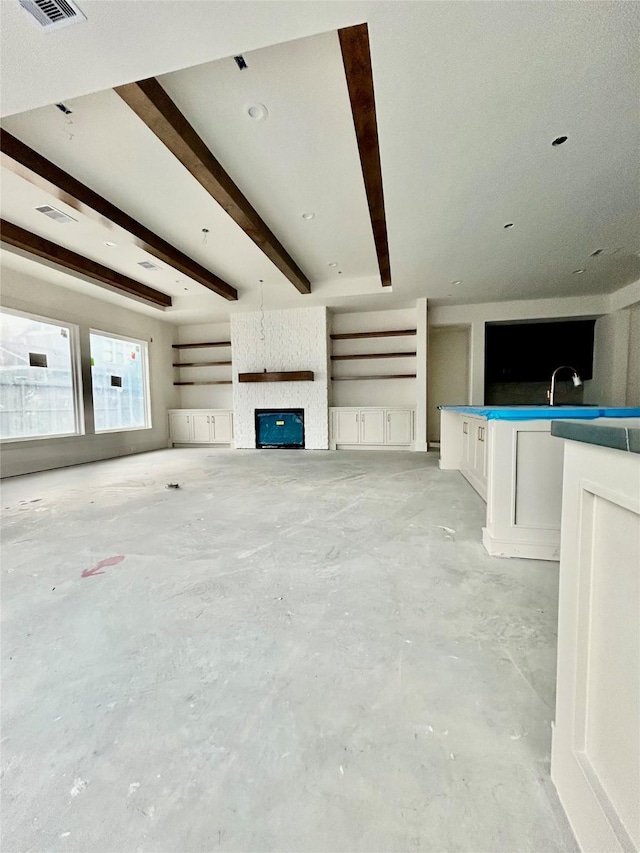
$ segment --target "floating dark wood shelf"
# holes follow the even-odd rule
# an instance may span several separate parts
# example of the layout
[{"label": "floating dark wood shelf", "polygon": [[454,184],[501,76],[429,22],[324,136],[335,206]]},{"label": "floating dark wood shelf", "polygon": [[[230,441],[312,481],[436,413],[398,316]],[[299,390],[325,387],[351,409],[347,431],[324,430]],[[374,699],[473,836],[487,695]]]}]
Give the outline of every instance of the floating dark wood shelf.
[{"label": "floating dark wood shelf", "polygon": [[231,341],[224,341],[220,342],[214,342],[192,343],[176,344],[172,345],[172,348],[179,349],[205,348],[208,347],[225,347],[231,345]]},{"label": "floating dark wood shelf", "polygon": [[238,374],[239,382],[283,382],[306,381],[314,381],[314,371],[286,371],[284,372],[241,373]]},{"label": "floating dark wood shelf", "polygon": [[331,334],[330,336],[332,340],[351,340],[384,337],[409,336],[414,336],[418,333],[416,329],[407,329],[405,330],[397,330],[377,331],[350,333]]},{"label": "floating dark wood shelf", "polygon": [[412,357],[416,357],[416,351],[411,351],[407,352],[372,353],[365,354],[337,355],[331,355],[331,360],[336,361],[346,360],[369,359]]},{"label": "floating dark wood shelf", "polygon": [[219,380],[217,381],[181,381],[172,383],[175,386],[183,386],[206,385],[228,385],[232,384],[232,380]]},{"label": "floating dark wood shelf", "polygon": [[336,381],[371,380],[394,379],[416,378],[416,373],[410,374],[399,374],[393,375],[389,374],[383,375],[372,375],[350,376],[333,376],[331,380]]},{"label": "floating dark wood shelf", "polygon": [[228,361],[212,361],[189,363],[173,363],[173,367],[198,367],[222,365],[231,365],[233,361],[229,360]]}]

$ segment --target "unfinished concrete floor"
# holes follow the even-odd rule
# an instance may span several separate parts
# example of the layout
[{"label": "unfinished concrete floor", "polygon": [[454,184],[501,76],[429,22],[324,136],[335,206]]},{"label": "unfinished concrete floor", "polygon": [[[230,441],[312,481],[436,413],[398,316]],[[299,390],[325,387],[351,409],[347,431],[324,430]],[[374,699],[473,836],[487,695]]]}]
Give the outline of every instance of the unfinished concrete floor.
[{"label": "unfinished concrete floor", "polygon": [[557,564],[490,558],[479,544],[484,505],[459,474],[439,471],[433,453],[238,451],[187,449],[158,452],[5,481],[3,491],[3,851],[172,851],[561,851],[575,849],[549,780],[550,727],[554,705]]}]

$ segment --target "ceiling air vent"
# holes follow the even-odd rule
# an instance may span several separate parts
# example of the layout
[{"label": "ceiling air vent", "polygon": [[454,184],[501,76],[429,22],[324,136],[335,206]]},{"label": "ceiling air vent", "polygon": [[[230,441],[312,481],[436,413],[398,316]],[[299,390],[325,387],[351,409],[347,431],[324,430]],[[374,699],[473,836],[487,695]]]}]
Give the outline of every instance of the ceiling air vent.
[{"label": "ceiling air vent", "polygon": [[31,15],[42,28],[48,31],[56,30],[86,20],[85,16],[71,0],[18,0],[21,7]]},{"label": "ceiling air vent", "polygon": [[58,222],[62,223],[77,222],[77,220],[63,212],[49,205],[43,205],[35,208],[39,212],[43,213]]},{"label": "ceiling air vent", "polygon": [[138,266],[139,265],[145,269],[150,270],[158,270],[161,268],[160,267],[148,261],[141,261],[143,262],[138,262]]}]

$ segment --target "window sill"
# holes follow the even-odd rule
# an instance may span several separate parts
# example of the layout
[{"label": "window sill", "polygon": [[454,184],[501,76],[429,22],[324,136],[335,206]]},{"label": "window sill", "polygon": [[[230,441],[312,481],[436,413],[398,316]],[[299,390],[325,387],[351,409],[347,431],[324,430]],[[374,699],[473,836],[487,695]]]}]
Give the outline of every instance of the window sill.
[{"label": "window sill", "polygon": [[128,432],[141,432],[151,430],[153,426],[149,426],[122,428],[118,428],[103,430],[96,430],[94,434],[97,435],[104,435],[121,433]]}]

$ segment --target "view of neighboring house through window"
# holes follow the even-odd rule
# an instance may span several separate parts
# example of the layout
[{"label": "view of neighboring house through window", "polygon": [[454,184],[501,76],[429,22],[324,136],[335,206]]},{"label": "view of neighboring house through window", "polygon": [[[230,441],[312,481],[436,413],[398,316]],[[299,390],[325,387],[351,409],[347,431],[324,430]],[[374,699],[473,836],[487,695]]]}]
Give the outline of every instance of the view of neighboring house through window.
[{"label": "view of neighboring house through window", "polygon": [[149,427],[148,396],[147,347],[146,342],[127,340],[119,337],[91,331],[90,338],[95,432],[144,428]]},{"label": "view of neighboring house through window", "polygon": [[76,377],[74,358],[74,336],[72,327],[4,311],[0,311],[0,439],[17,439],[78,433]]}]

